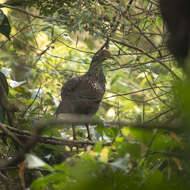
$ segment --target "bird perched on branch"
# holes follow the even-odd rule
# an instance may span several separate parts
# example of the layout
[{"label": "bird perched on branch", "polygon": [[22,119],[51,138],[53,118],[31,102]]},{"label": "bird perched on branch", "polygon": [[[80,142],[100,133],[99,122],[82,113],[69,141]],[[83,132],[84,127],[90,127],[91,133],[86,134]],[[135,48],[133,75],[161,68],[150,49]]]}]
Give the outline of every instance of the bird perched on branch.
[{"label": "bird perched on branch", "polygon": [[[66,82],[63,86],[61,90],[61,96],[62,100],[56,112],[56,116],[57,115],[61,113],[82,114],[85,115],[90,116],[94,115],[97,111],[99,107],[99,105],[102,99],[105,92],[105,86],[106,80],[103,72],[102,63],[111,56],[110,52],[109,51],[100,49],[93,57],[91,62],[90,67],[86,74],[82,76],[73,78]],[[92,141],[90,132],[88,124],[86,124],[86,126],[88,134],[88,139]],[[75,126],[72,126],[73,134],[73,139],[76,140]]]}]

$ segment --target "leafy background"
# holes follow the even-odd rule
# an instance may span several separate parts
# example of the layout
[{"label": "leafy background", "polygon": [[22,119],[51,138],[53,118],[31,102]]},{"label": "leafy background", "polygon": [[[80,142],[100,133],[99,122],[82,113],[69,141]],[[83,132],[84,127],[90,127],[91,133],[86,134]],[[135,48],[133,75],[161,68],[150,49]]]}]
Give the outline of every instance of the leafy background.
[{"label": "leafy background", "polygon": [[[91,0],[85,1],[36,0],[26,1],[11,0],[0,4],[1,8],[0,21],[0,63],[1,71],[6,75],[9,85],[9,99],[20,109],[16,114],[19,125],[19,130],[31,131],[33,124],[37,121],[52,119],[60,100],[60,92],[62,84],[72,77],[84,74],[88,69],[93,55],[109,37],[110,41],[109,46],[113,59],[105,62],[104,69],[107,81],[106,92],[98,112],[94,118],[106,121],[125,121],[126,125],[105,126],[101,123],[90,127],[95,145],[80,147],[79,151],[74,147],[43,142],[38,144],[32,149],[32,153],[26,155],[27,166],[14,164],[14,167],[6,167],[1,170],[1,181],[0,186],[5,189],[24,189],[28,188],[37,190],[48,189],[116,189],[189,189],[189,156],[188,129],[184,129],[188,124],[187,116],[183,121],[181,110],[185,108],[188,116],[189,110],[188,91],[189,85],[181,82],[184,78],[183,72],[178,67],[173,57],[166,48],[167,32],[159,11],[158,1],[140,0],[133,1],[117,0],[95,1]],[[56,137],[72,141],[72,133],[70,128],[66,126],[58,127],[53,125],[41,133],[50,137]],[[19,147],[13,142],[11,138],[7,138],[5,143],[2,137],[0,153],[2,160],[10,159],[18,154]],[[79,141],[86,141],[86,130],[82,124],[76,128]],[[109,146],[103,145],[109,141]],[[3,121],[8,124],[7,120]]]}]

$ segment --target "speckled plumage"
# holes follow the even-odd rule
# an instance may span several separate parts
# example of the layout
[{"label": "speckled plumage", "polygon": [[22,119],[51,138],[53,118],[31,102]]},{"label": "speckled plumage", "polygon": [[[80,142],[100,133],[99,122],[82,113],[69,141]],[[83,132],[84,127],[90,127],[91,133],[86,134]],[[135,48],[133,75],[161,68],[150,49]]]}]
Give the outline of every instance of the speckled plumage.
[{"label": "speckled plumage", "polygon": [[56,112],[56,116],[57,115],[61,113],[67,113],[82,114],[91,116],[96,113],[99,107],[99,105],[102,99],[105,92],[105,86],[106,80],[103,71],[102,66],[102,62],[108,58],[110,57],[110,53],[106,50],[101,50],[101,51],[95,54],[90,65],[90,67],[88,71],[85,75],[78,77],[73,78],[66,82],[63,86],[61,90],[61,96],[62,100]]}]

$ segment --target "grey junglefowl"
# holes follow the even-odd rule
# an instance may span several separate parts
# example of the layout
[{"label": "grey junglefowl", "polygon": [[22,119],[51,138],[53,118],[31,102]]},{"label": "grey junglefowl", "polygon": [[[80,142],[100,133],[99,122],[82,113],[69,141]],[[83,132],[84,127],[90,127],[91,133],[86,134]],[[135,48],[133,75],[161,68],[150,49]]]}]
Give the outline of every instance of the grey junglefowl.
[{"label": "grey junglefowl", "polygon": [[[62,113],[81,114],[86,115],[91,117],[92,116],[97,112],[101,101],[105,92],[105,86],[106,80],[103,72],[102,63],[111,56],[110,52],[106,50],[99,50],[93,57],[91,62],[90,67],[86,74],[82,76],[76,77],[69,80],[64,84],[61,90],[61,96],[62,100],[56,112],[56,115]],[[89,140],[92,140],[88,124],[85,124],[87,129],[88,137]],[[76,140],[76,137],[75,128],[72,124],[73,135],[73,139]]]}]

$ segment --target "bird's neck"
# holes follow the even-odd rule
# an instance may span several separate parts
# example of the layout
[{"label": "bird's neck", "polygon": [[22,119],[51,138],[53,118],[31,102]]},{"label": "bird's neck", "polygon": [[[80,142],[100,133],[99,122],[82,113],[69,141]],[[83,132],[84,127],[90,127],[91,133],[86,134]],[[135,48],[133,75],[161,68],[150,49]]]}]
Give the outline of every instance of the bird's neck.
[{"label": "bird's neck", "polygon": [[88,71],[90,73],[99,73],[103,72],[103,70],[102,63],[92,62]]},{"label": "bird's neck", "polygon": [[92,62],[89,69],[87,73],[88,76],[92,76],[92,77],[97,79],[98,82],[99,80],[103,82],[104,80],[105,82],[105,75],[104,77],[103,67],[101,62]]}]

